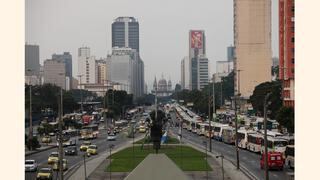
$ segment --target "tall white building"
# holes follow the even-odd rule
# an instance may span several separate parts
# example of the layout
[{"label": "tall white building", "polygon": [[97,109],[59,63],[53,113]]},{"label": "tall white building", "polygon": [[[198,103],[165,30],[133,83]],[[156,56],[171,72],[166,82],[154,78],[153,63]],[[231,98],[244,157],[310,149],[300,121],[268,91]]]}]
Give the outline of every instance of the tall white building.
[{"label": "tall white building", "polygon": [[182,89],[190,89],[190,76],[189,61],[189,57],[188,56],[184,57],[181,61],[181,85]]},{"label": "tall white building", "polygon": [[54,84],[66,90],[69,90],[67,89],[66,88],[66,73],[65,62],[61,60],[53,60],[49,59],[44,61],[44,83],[47,83]]},{"label": "tall white building", "polygon": [[198,89],[202,89],[207,85],[208,85],[209,80],[208,63],[209,62],[207,57],[204,55],[199,55],[198,58],[198,67],[197,65],[198,69]]},{"label": "tall white building", "polygon": [[98,84],[102,84],[106,83],[107,79],[107,64],[106,59],[101,58],[98,60],[96,60],[96,69],[97,67],[96,72],[97,76],[96,79]]},{"label": "tall white building", "polygon": [[[235,71],[235,94],[240,93],[245,99],[252,95],[254,88],[259,84],[267,81],[271,81],[271,10],[271,0],[234,0],[234,35],[235,57],[234,65]],[[237,91],[240,85],[240,92]]]},{"label": "tall white building", "polygon": [[81,82],[78,83],[83,84],[92,84],[96,83],[96,65],[95,58],[94,56],[90,56],[90,48],[88,47],[82,47],[78,49],[78,75],[82,75]]},{"label": "tall white building", "polygon": [[139,55],[135,49],[127,48],[122,48],[114,47],[112,51],[112,55],[107,58],[107,62],[108,62],[107,66],[110,67],[108,73],[108,79],[109,79],[113,82],[119,83],[121,85],[127,87],[125,88],[128,94],[133,94],[134,98],[138,97],[142,95],[143,95],[144,87],[144,65],[142,60],[140,60]]}]

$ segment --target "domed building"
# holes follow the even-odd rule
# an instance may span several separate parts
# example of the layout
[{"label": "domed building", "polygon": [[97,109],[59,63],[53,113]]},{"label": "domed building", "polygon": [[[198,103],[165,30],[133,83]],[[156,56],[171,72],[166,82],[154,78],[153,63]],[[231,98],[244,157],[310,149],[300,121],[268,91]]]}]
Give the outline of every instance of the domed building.
[{"label": "domed building", "polygon": [[157,83],[156,76],[154,81],[152,93],[155,94],[157,94],[158,97],[162,97],[169,96],[172,94],[172,84],[170,79],[167,83],[167,81],[162,75],[162,77]]}]

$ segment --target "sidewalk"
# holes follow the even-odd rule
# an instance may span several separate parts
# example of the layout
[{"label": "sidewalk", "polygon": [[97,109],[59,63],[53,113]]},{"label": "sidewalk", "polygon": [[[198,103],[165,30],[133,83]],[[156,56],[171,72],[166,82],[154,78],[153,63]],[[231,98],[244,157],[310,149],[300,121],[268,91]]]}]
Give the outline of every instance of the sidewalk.
[{"label": "sidewalk", "polygon": [[[86,167],[87,177],[96,169],[97,169],[100,164],[107,161],[107,157],[109,156],[109,150],[105,150],[107,151],[101,153],[101,154],[94,158],[89,160],[90,161],[86,161]],[[85,175],[84,170],[84,165],[82,160],[81,164],[75,165],[76,168],[76,166],[80,167],[76,169],[75,172],[70,175],[69,179],[71,180],[75,180],[84,179]],[[115,147],[115,148],[112,152],[112,154],[117,152],[128,147],[132,146],[132,141],[128,141],[128,142],[119,145]],[[142,136],[137,138],[136,137],[135,141],[139,141],[139,140],[144,138],[144,136]],[[72,171],[71,169],[70,167],[70,171]]]},{"label": "sidewalk", "polygon": [[55,145],[57,144],[51,143],[47,145],[45,145],[41,144],[41,147],[36,149],[36,150],[29,151],[26,147],[25,150],[25,155],[26,157],[37,153],[42,152],[47,150],[52,149],[58,146]]}]

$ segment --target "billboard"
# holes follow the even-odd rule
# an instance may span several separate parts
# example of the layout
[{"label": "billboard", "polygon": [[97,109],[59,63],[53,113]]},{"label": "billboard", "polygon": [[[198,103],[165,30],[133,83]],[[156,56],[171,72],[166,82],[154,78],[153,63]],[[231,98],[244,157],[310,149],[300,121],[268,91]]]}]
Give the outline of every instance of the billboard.
[{"label": "billboard", "polygon": [[197,48],[201,49],[202,47],[203,39],[203,35],[202,33],[204,32],[200,31],[191,31],[191,48]]}]

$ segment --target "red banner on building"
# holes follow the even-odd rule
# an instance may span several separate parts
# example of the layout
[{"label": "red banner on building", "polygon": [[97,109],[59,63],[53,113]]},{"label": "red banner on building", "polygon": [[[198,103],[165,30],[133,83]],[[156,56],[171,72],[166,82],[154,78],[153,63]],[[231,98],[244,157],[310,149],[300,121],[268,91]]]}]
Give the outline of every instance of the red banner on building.
[{"label": "red banner on building", "polygon": [[197,48],[201,49],[202,47],[202,42],[203,40],[202,31],[191,31],[191,48]]}]

